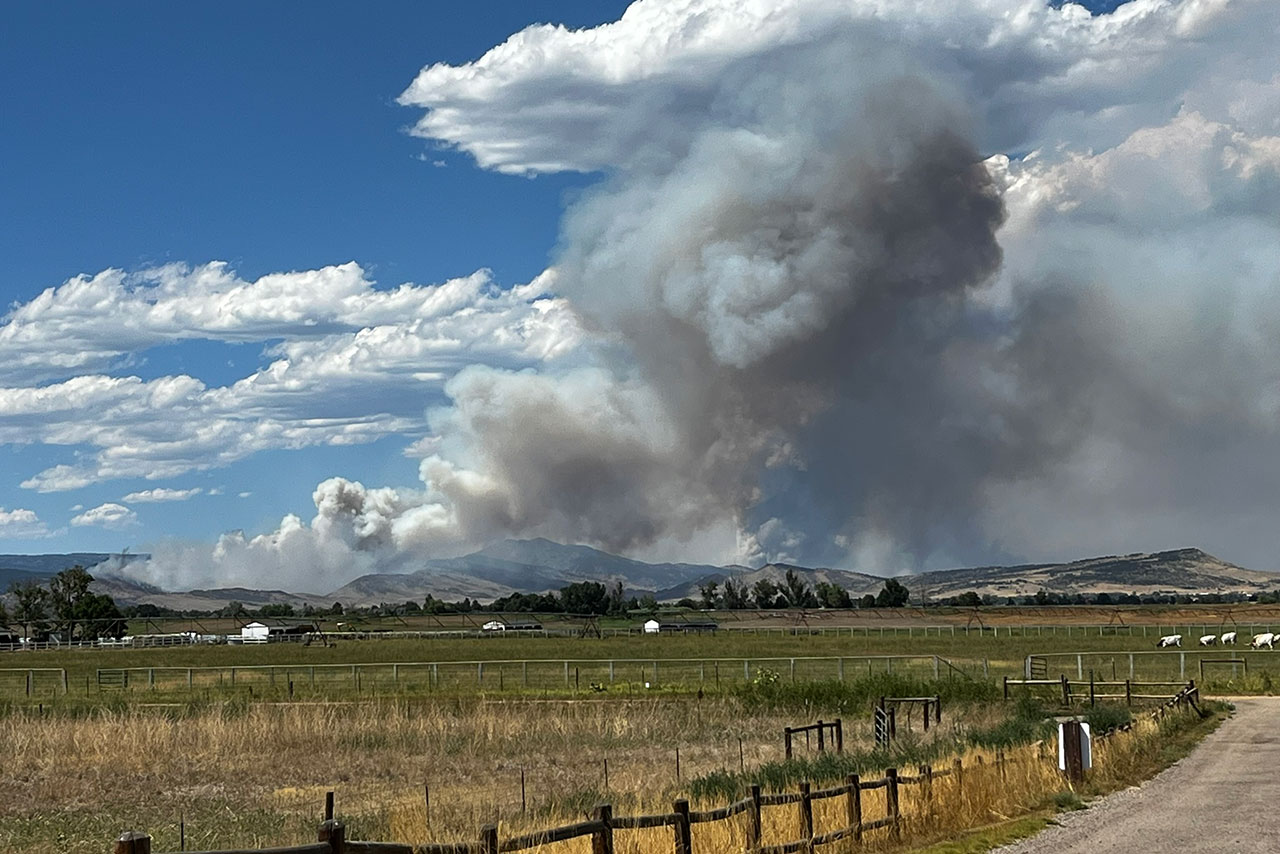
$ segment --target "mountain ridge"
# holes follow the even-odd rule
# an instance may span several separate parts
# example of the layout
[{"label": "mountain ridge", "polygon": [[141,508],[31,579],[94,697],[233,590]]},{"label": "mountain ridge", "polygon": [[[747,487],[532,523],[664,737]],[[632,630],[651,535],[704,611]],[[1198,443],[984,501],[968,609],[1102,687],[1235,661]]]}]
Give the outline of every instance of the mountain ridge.
[{"label": "mountain ridge", "polygon": [[[177,610],[218,610],[233,600],[251,609],[269,604],[366,606],[424,600],[428,595],[447,600],[474,599],[485,603],[516,593],[546,593],[576,582],[594,581],[611,586],[621,582],[626,596],[654,595],[660,602],[699,597],[700,585],[731,580],[748,588],[764,579],[780,585],[791,570],[812,589],[823,582],[845,588],[853,598],[877,593],[890,576],[898,579],[920,597],[930,601],[970,591],[1002,600],[1030,596],[1042,590],[1057,594],[1135,593],[1150,594],[1258,593],[1280,589],[1280,575],[1242,568],[1195,548],[1092,557],[1066,562],[970,567],[886,576],[852,570],[773,563],[756,568],[685,563],[649,563],[612,554],[582,545],[566,545],[543,539],[507,539],[460,557],[425,560],[410,572],[365,574],[326,594],[234,587],[168,592],[131,579],[117,567],[98,572],[95,588],[111,594],[122,604],[151,604]],[[50,574],[34,575],[21,568],[41,566],[37,558],[48,558],[53,564],[69,558],[116,557],[86,554],[55,556],[16,556],[28,560],[7,570],[39,581]],[[5,556],[0,556],[0,571],[6,571]]]}]

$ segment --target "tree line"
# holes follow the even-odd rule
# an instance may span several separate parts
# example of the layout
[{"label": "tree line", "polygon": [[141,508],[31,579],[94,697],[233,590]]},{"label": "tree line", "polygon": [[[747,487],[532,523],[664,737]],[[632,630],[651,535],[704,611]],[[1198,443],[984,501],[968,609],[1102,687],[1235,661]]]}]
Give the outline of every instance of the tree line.
[{"label": "tree line", "polygon": [[56,635],[62,641],[89,640],[106,637],[119,638],[126,632],[125,617],[111,596],[90,591],[94,576],[79,565],[61,571],[51,578],[46,586],[34,581],[16,582],[10,585],[9,592],[13,602],[12,613],[0,600],[0,623],[20,627],[24,637],[34,641],[45,641]]}]

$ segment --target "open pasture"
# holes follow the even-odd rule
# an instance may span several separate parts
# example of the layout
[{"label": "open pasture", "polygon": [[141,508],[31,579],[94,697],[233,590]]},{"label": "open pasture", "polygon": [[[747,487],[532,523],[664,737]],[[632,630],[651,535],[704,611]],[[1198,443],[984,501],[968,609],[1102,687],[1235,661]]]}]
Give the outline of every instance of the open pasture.
[{"label": "open pasture", "polygon": [[[921,607],[850,609],[715,610],[707,611],[662,610],[658,619],[710,618],[728,630],[751,631],[869,629],[938,626],[977,629],[981,627],[1066,626],[1124,626],[1156,628],[1162,626],[1206,626],[1211,630],[1229,631],[1235,624],[1280,624],[1280,605],[1250,604],[1202,605],[1043,606]],[[437,614],[418,613],[390,616],[328,614],[304,618],[327,633],[357,634],[477,634],[485,623],[502,616],[515,622],[535,621],[548,633],[575,636],[591,623],[603,634],[639,635],[649,614],[587,618],[557,613],[519,613],[502,615],[480,612]],[[129,619],[128,634],[195,632],[201,634],[233,634],[254,617],[247,615],[239,617],[162,617]]]},{"label": "open pasture", "polygon": [[[1263,678],[1270,672],[1280,678],[1280,655],[1246,651],[1249,634],[1276,627],[1268,623],[1238,624],[1240,642],[1233,647],[1196,647],[1196,638],[1220,629],[1209,621],[1195,624],[962,626],[950,625],[848,626],[810,630],[796,629],[722,630],[713,634],[608,635],[604,637],[506,636],[340,639],[321,642],[133,648],[74,648],[0,653],[0,698],[20,703],[94,702],[145,693],[149,701],[177,698],[250,696],[280,700],[357,699],[365,695],[413,696],[480,693],[519,696],[637,695],[652,691],[713,691],[751,680],[763,668],[785,680],[846,679],[883,672],[946,678],[1024,676],[1028,654],[1044,657],[1050,672],[1084,680],[1092,670],[1098,679],[1209,679],[1210,685],[1231,680],[1233,690],[1268,690]],[[1183,648],[1155,652],[1156,638],[1169,633],[1183,634]],[[1201,673],[1199,659],[1247,659],[1247,664],[1209,663]]]},{"label": "open pasture", "polygon": [[[960,754],[969,769],[963,801],[945,801],[948,783],[939,783],[937,821],[904,824],[907,839],[920,839],[1042,806],[1062,785],[1048,751],[1027,745],[1048,735],[1040,711],[998,701],[990,682],[929,682],[882,676],[845,683],[765,684],[716,695],[677,694],[567,699],[465,697],[293,703],[242,702],[145,704],[91,709],[8,709],[0,717],[0,850],[17,854],[86,854],[99,851],[124,828],[146,829],[158,850],[265,847],[313,840],[328,790],[336,793],[336,813],[355,838],[413,843],[473,841],[481,825],[496,821],[504,837],[581,820],[598,803],[609,802],[620,815],[669,812],[674,798],[688,798],[695,809],[711,809],[740,798],[751,781],[772,792],[793,791],[802,778],[817,788],[839,784],[850,771],[875,779],[889,766],[911,775],[925,762],[944,769]],[[874,695],[936,693],[943,697],[944,720],[926,733],[899,717],[899,739],[890,750],[874,750],[868,711]],[[796,742],[794,760],[784,761],[782,728],[843,713],[845,755],[817,754],[813,743]],[[744,828],[732,822],[695,829],[694,851],[742,850]],[[1119,743],[1113,761],[1100,749],[1101,774],[1129,773],[1135,749],[1149,751],[1159,740],[1149,724],[1145,740]],[[770,811],[764,832],[771,843],[801,836],[794,809]],[[670,831],[620,835],[620,851],[670,851]],[[819,829],[842,825],[839,801],[814,809]],[[867,792],[863,806],[869,820],[885,814],[882,792]],[[924,809],[915,788],[904,794],[903,815],[920,816]],[[584,853],[583,841],[558,848],[568,854]],[[1011,763],[997,771],[998,749]]]}]

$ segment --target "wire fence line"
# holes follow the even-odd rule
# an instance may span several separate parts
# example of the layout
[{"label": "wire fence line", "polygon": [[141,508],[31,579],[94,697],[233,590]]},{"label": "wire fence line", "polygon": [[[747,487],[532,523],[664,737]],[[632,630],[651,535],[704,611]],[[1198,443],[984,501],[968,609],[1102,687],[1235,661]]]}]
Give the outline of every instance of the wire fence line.
[{"label": "wire fence line", "polygon": [[357,691],[406,688],[430,690],[468,689],[501,690],[608,690],[610,686],[645,690],[697,685],[725,685],[761,679],[798,681],[843,680],[880,673],[939,678],[972,678],[990,667],[982,660],[958,663],[935,655],[874,655],[863,656],[559,659],[532,659],[332,664],[235,665],[191,667],[98,668],[92,685],[99,691],[134,690],[173,691],[255,687],[280,690],[337,688]]},{"label": "wire fence line", "polygon": [[[985,625],[980,622],[963,625],[951,624],[923,625],[893,624],[844,626],[796,624],[784,626],[746,626],[718,623],[715,632],[765,637],[824,636],[859,638],[937,638],[1126,637],[1155,639],[1169,633],[1196,636],[1228,630],[1238,630],[1242,635],[1274,630],[1280,623],[1278,619],[1269,629],[1266,623],[1222,623],[1069,624]],[[454,639],[510,637],[582,638],[584,633],[580,625],[530,629],[488,630],[474,627],[419,629],[320,629],[306,633],[271,638],[271,643],[287,642],[304,644],[316,638],[339,640]],[[0,644],[0,652],[79,649],[95,650],[165,646],[205,645],[214,642],[240,642],[240,635],[215,635],[187,632],[131,636],[126,639],[101,638],[66,641],[36,641]],[[653,634],[641,627],[600,627],[592,633],[601,637],[639,637]]]},{"label": "wire fence line", "polygon": [[1193,677],[1206,678],[1236,678],[1248,674],[1250,669],[1266,672],[1280,669],[1280,657],[1272,650],[1217,645],[1187,649],[1122,651],[1093,651],[1036,653],[1025,656],[1023,672],[1024,677],[1030,679],[1048,672],[1074,672],[1076,680],[1086,680],[1091,672],[1098,678],[1109,676],[1113,679],[1162,679],[1175,677],[1182,683]]}]

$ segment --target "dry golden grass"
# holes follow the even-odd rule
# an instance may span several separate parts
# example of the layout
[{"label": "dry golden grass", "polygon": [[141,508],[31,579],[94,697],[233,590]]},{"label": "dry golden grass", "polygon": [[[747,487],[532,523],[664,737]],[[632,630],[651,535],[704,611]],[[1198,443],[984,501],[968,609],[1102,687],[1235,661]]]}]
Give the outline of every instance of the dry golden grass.
[{"label": "dry golden grass", "polygon": [[[680,748],[682,778],[738,766],[740,737],[746,768],[781,758],[781,729],[799,723],[794,713],[750,712],[731,697],[648,700],[377,702],[342,704],[223,705],[189,710],[143,707],[59,717],[16,712],[0,717],[0,851],[16,854],[97,854],[123,829],[142,829],[155,836],[155,850],[178,850],[180,817],[185,820],[187,848],[218,848],[297,844],[313,838],[327,790],[336,791],[338,816],[348,822],[349,838],[410,842],[473,840],[482,824],[498,820],[503,837],[581,820],[595,803],[608,799],[618,814],[665,813],[682,790],[675,777],[675,749]],[[918,786],[902,786],[904,844],[932,840],[1034,810],[1063,788],[1049,745],[1011,749],[1001,772],[991,752],[966,752],[963,791],[954,778],[936,779],[928,810]],[[1155,723],[1097,746],[1095,783],[1103,786],[1157,762]],[[745,815],[733,820],[694,826],[694,846],[698,852],[742,850],[745,845]],[[764,810],[764,842],[772,845],[800,837],[799,809],[788,805]],[[620,854],[671,851],[672,830],[665,828],[615,834]],[[815,828],[820,834],[845,825],[844,799],[815,802]],[[884,791],[863,792],[864,818],[871,820],[885,815]],[[846,722],[846,745],[852,748],[869,740],[866,725]],[[589,839],[555,845],[558,854],[588,854]],[[885,831],[874,831],[865,840],[870,848],[891,847]],[[997,713],[978,705],[967,713],[983,725]],[[931,738],[953,739],[955,730],[949,725],[931,730]],[[527,783],[527,809],[521,810],[520,770]],[[423,796],[423,783],[431,784],[430,821]],[[722,802],[693,803],[695,810],[721,806]],[[605,757],[609,760],[609,786],[603,784]]]},{"label": "dry golden grass", "polygon": [[[520,771],[526,772],[526,820],[546,825],[552,810],[580,802],[585,810],[604,793],[604,758],[609,758],[609,798],[623,802],[675,790],[675,751],[679,747],[682,778],[739,765],[739,736],[746,767],[781,757],[781,728],[797,722],[792,714],[746,713],[734,699],[686,699],[411,703],[387,701],[352,704],[291,704],[212,707],[190,712],[136,706],[123,711],[98,710],[79,718],[16,712],[0,718],[0,851],[96,852],[128,825],[157,835],[157,849],[176,848],[179,816],[186,816],[188,841],[215,846],[298,843],[313,833],[327,790],[336,790],[338,814],[352,822],[353,837],[405,840],[472,838],[480,823],[521,819]],[[431,825],[428,833],[422,784],[431,786]]]}]

